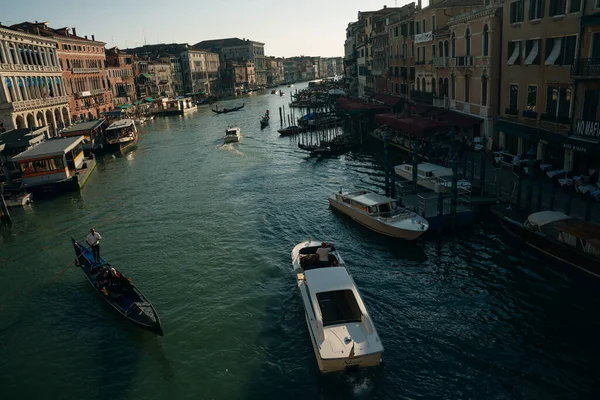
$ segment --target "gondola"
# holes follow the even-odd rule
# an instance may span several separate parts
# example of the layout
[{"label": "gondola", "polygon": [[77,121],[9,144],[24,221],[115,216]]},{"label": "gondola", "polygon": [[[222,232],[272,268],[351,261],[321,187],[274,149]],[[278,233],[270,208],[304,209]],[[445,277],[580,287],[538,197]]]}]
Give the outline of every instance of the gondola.
[{"label": "gondola", "polygon": [[96,264],[91,250],[83,246],[72,237],[71,237],[75,252],[77,265],[79,265],[92,286],[109,305],[129,321],[145,329],[158,335],[163,336],[163,331],[159,317],[154,307],[141,291],[127,278],[115,270],[120,277],[111,279],[111,284],[101,287],[97,283],[104,279],[103,275],[105,271],[110,272],[114,267],[103,259],[101,258],[99,263]]},{"label": "gondola", "polygon": [[291,135],[305,132],[307,128],[296,126],[287,126],[289,127],[282,128],[278,130],[281,136]]},{"label": "gondola", "polygon": [[269,123],[270,118],[268,109],[265,114],[262,118],[260,122],[261,128],[262,129],[264,129]]},{"label": "gondola", "polygon": [[212,109],[212,111],[218,114],[226,113],[241,110],[244,106],[244,104],[241,104],[243,105],[237,107],[231,108],[224,108],[221,110]]}]

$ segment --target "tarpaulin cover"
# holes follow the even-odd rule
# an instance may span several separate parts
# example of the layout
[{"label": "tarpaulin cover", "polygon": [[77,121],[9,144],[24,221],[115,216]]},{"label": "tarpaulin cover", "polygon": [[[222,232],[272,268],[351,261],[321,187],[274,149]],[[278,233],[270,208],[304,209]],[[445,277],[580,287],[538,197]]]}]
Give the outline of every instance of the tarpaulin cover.
[{"label": "tarpaulin cover", "polygon": [[416,116],[409,117],[396,114],[391,114],[380,114],[375,116],[375,122],[381,124],[397,129],[407,134],[410,134],[419,137],[427,137],[439,133],[445,133],[450,129],[450,125],[444,122],[438,121]]}]

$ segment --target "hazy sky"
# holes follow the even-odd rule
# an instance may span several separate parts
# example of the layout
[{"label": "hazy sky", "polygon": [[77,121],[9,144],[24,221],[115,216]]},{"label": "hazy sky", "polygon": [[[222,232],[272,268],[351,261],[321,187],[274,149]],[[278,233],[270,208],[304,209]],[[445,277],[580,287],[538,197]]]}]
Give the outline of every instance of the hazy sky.
[{"label": "hazy sky", "polygon": [[4,26],[26,21],[49,21],[52,28],[75,27],[79,36],[94,34],[96,39],[105,42],[108,47],[116,46],[123,48],[140,46],[144,44],[167,43],[173,42],[194,44],[203,40],[230,37],[246,38],[265,43],[265,54],[286,57],[297,55],[328,56],[343,56],[346,24],[356,20],[358,11],[368,11],[380,9],[385,5],[389,7],[406,4],[408,0],[313,0],[283,1],[263,0],[217,0],[213,1],[191,0],[124,0],[120,1],[108,0],[91,1],[87,0],[61,0],[55,3],[44,0],[6,0],[11,2],[10,7],[4,7],[0,19]]}]

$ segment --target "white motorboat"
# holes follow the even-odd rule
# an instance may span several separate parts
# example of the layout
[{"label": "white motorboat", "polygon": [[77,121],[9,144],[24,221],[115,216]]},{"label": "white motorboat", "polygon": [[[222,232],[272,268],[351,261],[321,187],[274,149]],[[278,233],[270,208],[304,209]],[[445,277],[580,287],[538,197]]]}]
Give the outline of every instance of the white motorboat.
[{"label": "white motorboat", "polygon": [[230,127],[226,129],[226,133],[224,138],[224,142],[227,143],[234,143],[239,142],[240,138],[240,128],[238,127]]},{"label": "white motorboat", "polygon": [[6,190],[3,194],[4,199],[7,207],[21,207],[26,205],[32,203],[33,199],[33,194],[22,191],[12,191]]},{"label": "white motorboat", "polygon": [[139,140],[139,135],[135,123],[133,119],[122,119],[114,122],[105,130],[106,150],[110,152],[118,151],[122,153],[136,145]]},{"label": "white motorboat", "polygon": [[329,197],[329,204],[337,210],[349,216],[356,221],[370,229],[382,234],[393,237],[409,240],[415,240],[426,232],[429,227],[428,221],[424,218],[411,211],[399,206],[397,200],[371,192],[365,191],[347,192],[345,193],[341,191]]},{"label": "white motorboat", "polygon": [[[417,165],[417,185],[433,190],[436,192],[442,192],[447,193],[451,191],[452,185],[452,177],[453,173],[451,168],[444,167],[433,163],[422,163]],[[399,176],[410,181],[413,180],[413,164],[402,164],[394,167],[395,173]],[[462,179],[457,180],[457,186],[458,190],[471,190],[471,184],[468,180]]]},{"label": "white motorboat", "polygon": [[321,372],[341,371],[351,367],[369,367],[378,365],[382,361],[383,346],[352,277],[348,274],[343,260],[336,250],[332,249],[330,256],[336,266],[323,267],[318,265],[317,249],[321,246],[322,242],[310,240],[299,244],[292,249],[292,265],[296,273],[297,283],[305,310],[305,317],[319,368]]}]

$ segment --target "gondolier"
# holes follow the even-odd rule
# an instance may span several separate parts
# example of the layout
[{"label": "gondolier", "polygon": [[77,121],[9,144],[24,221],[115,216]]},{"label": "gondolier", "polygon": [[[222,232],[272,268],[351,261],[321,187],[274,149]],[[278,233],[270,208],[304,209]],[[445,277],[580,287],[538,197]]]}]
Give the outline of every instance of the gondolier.
[{"label": "gondolier", "polygon": [[102,239],[102,236],[97,232],[96,232],[94,228],[91,228],[90,231],[86,239],[86,243],[88,244],[92,251],[94,258],[95,262],[98,263],[100,262],[100,246],[99,244]]}]

